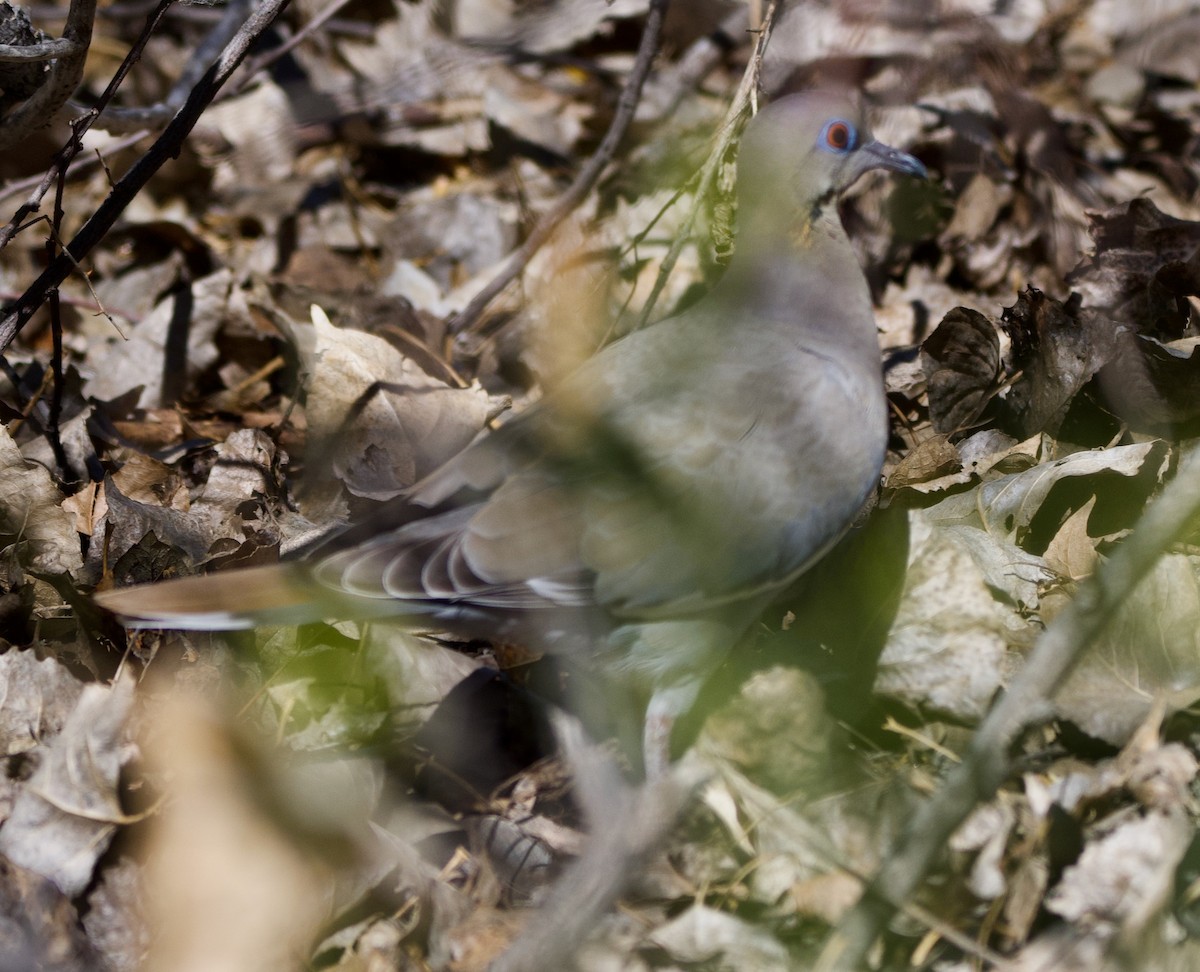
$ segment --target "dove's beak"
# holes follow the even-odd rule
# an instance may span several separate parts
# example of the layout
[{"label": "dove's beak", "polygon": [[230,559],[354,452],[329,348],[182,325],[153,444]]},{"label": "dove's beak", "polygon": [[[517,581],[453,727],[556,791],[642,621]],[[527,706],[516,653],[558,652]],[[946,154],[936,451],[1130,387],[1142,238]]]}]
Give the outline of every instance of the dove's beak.
[{"label": "dove's beak", "polygon": [[928,178],[928,172],[924,164],[912,155],[874,140],[862,146],[859,152],[861,171],[880,168],[921,178]]}]

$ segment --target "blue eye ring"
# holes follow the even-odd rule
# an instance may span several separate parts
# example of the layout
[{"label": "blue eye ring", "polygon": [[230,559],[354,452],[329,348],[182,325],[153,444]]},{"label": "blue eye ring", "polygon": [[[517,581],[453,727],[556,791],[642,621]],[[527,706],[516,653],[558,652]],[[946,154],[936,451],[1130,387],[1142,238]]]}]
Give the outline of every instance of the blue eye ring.
[{"label": "blue eye ring", "polygon": [[847,154],[857,148],[858,138],[858,133],[855,127],[851,122],[838,118],[834,118],[827,122],[822,129],[818,138],[818,145],[821,149],[839,154]]}]

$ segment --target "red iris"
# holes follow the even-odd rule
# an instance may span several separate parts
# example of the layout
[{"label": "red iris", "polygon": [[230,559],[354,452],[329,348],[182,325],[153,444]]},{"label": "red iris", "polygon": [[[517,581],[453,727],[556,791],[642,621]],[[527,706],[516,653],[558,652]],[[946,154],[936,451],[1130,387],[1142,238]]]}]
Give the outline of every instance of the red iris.
[{"label": "red iris", "polygon": [[848,124],[841,122],[836,122],[829,125],[826,131],[826,141],[829,146],[837,150],[844,150],[848,148],[851,142],[851,132]]}]

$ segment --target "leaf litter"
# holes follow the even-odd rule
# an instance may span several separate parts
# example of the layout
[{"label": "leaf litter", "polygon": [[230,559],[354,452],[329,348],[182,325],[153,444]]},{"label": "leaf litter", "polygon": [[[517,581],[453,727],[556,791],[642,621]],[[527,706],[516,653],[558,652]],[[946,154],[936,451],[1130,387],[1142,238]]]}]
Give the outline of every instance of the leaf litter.
[{"label": "leaf litter", "polygon": [[[25,939],[0,939],[0,957],[66,955],[63,968],[206,967],[484,968],[524,931],[587,841],[588,825],[539,706],[568,675],[510,645],[459,644],[343,622],[258,632],[248,640],[122,632],[87,608],[88,588],[271,559],[353,522],[462,448],[509,406],[527,408],[554,375],[636,320],[689,201],[669,196],[699,166],[750,50],[740,33],[711,55],[704,43],[742,3],[675,5],[657,70],[665,91],[705,56],[709,67],[676,101],[648,93],[632,138],[591,198],[471,333],[447,327],[596,146],[647,7],[568,0],[535,6],[478,2],[354,7],[294,49],[288,71],[250,84],[205,115],[194,137],[89,259],[91,279],[66,282],[58,452],[49,433],[50,318],[39,314],[5,355],[0,568],[0,717],[7,771],[0,801],[0,899],[6,916],[25,915]],[[1196,433],[1195,333],[1200,257],[1193,13],[1161,5],[1129,9],[1095,0],[1068,19],[1037,3],[982,15],[917,18],[845,4],[796,5],[777,27],[762,74],[769,93],[846,80],[865,90],[885,139],[909,145],[939,178],[891,192],[868,180],[845,202],[845,219],[868,269],[888,357],[895,447],[861,555],[852,536],[817,578],[773,606],[700,712],[685,764],[708,778],[660,853],[576,956],[580,968],[806,967],[918,803],[966,752],[970,734],[1040,631],[1131,529]],[[1021,738],[1019,768],[957,834],[919,906],[892,924],[878,955],[882,967],[968,968],[1002,954],[1014,968],[1117,968],[1132,944],[1165,968],[1193,957],[1198,568],[1192,535],[1168,551],[1075,671],[1041,724]],[[713,282],[721,257],[703,220],[660,299],[659,316]],[[152,99],[195,42],[180,19],[150,45],[140,91]],[[44,242],[30,229],[9,243],[3,286],[18,294],[38,268]],[[68,184],[66,221],[82,222],[110,188],[96,169]],[[819,621],[822,582],[873,608]],[[6,163],[6,179],[41,173],[45,149]],[[105,39],[128,44],[124,22],[104,19]],[[126,147],[107,163],[118,172],[138,155]]]}]

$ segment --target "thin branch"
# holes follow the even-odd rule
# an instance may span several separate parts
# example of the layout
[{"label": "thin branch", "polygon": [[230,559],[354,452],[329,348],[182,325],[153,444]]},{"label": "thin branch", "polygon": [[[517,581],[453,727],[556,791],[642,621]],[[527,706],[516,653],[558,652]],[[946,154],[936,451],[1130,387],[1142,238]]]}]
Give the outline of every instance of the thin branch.
[{"label": "thin branch", "polygon": [[[99,315],[104,316],[120,331],[114,319],[114,315],[136,323],[141,319],[137,313],[116,308],[111,311],[107,310],[95,297],[93,289],[91,298],[79,297],[60,293],[60,301],[65,306],[75,308],[92,315]],[[18,299],[20,295],[15,291],[8,291],[0,289],[0,301]],[[121,331],[122,338],[127,336]]]},{"label": "thin branch", "polygon": [[474,330],[487,306],[514,280],[520,275],[531,258],[549,239],[560,223],[583,201],[613,157],[634,117],[644,84],[658,49],[660,36],[668,0],[652,0],[633,67],[619,98],[612,122],[597,149],[556,204],[542,218],[521,246],[512,254],[496,277],[479,292],[449,324],[451,332],[458,333]]},{"label": "thin branch", "polygon": [[1184,457],[1176,475],[1142,517],[1134,532],[1120,545],[1100,571],[1081,586],[1075,597],[1044,631],[1008,689],[974,734],[961,765],[952,770],[942,788],[921,807],[861,899],[827,942],[817,967],[821,971],[865,969],[865,955],[899,904],[907,900],[929,872],[954,831],[979,802],[990,798],[1011,772],[1008,752],[1021,731],[1052,715],[1052,699],[1090,644],[1094,642],[1165,550],[1195,525],[1200,513],[1200,449],[1193,449]]},{"label": "thin branch", "polygon": [[44,41],[26,46],[7,44],[0,44],[0,63],[38,62],[78,54],[80,49],[77,42],[63,38]]},{"label": "thin branch", "polygon": [[4,350],[41,304],[51,289],[58,286],[77,262],[82,260],[111,228],[133,199],[160,168],[177,154],[202,113],[243,60],[249,48],[266,30],[287,4],[288,0],[265,0],[248,19],[217,61],[197,84],[181,109],[157,140],[117,183],[107,198],[66,247],[68,253],[61,254],[38,278],[0,320],[0,353]]}]

